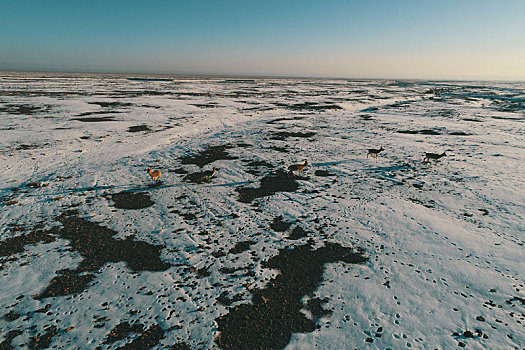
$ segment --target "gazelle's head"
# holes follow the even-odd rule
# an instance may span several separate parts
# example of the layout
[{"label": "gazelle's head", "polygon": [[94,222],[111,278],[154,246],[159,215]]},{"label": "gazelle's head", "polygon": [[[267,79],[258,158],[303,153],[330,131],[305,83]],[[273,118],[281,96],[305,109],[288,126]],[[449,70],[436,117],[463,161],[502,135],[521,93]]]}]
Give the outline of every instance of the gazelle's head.
[{"label": "gazelle's head", "polygon": [[384,150],[383,146],[381,146],[379,150],[382,151]]},{"label": "gazelle's head", "polygon": [[446,153],[444,152],[440,155],[442,156],[446,156]]},{"label": "gazelle's head", "polygon": [[152,171],[151,168],[147,168],[146,171],[148,174],[151,174]]},{"label": "gazelle's head", "polygon": [[307,159],[306,161],[305,159],[304,166],[309,166],[310,164]]}]

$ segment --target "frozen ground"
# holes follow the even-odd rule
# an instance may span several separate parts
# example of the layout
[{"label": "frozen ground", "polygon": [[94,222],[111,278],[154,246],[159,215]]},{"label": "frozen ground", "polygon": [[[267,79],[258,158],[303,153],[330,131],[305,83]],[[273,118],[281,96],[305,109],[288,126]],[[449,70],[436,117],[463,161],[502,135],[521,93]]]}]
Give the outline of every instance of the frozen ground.
[{"label": "frozen ground", "polygon": [[[213,348],[361,349],[450,348],[522,349],[525,345],[525,232],[525,83],[310,80],[246,80],[206,79],[128,80],[126,76],[4,73],[0,75],[0,306],[0,348],[130,348],[208,349]],[[285,174],[287,166],[308,159],[311,164],[300,178]],[[145,170],[150,167],[162,170],[164,184],[153,187]],[[435,164],[423,162],[424,152],[448,154]],[[210,182],[200,181],[199,172],[219,168]],[[378,158],[367,157],[367,148],[385,148]]]}]

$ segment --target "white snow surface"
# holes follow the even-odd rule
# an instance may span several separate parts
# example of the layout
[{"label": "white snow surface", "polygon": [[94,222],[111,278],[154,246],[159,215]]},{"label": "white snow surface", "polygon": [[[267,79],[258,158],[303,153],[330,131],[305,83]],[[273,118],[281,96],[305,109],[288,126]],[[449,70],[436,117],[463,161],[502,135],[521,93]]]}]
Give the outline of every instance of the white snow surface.
[{"label": "white snow surface", "polygon": [[[22,315],[14,321],[0,316],[0,343],[12,329],[25,331],[11,341],[14,347],[25,346],[31,337],[44,332],[44,325],[55,325],[58,329],[49,346],[65,349],[116,348],[130,342],[136,334],[112,344],[101,344],[113,327],[124,321],[139,322],[146,328],[157,322],[165,331],[165,336],[155,348],[165,348],[182,341],[194,349],[216,348],[217,318],[228,313],[228,308],[215,301],[222,294],[242,296],[232,306],[251,302],[250,288],[261,288],[279,272],[261,267],[262,262],[278,254],[278,250],[313,241],[316,248],[333,241],[346,247],[363,248],[369,259],[365,264],[327,263],[322,282],[311,297],[327,298],[324,308],[333,312],[319,319],[315,332],[293,334],[287,349],[406,349],[456,349],[461,341],[469,349],[522,349],[525,345],[525,251],[525,83],[268,79],[240,80],[174,77],[168,81],[133,81],[122,75],[14,73],[0,73],[0,242],[30,231],[13,229],[43,223],[46,229],[61,225],[54,218],[73,207],[81,217],[115,230],[118,240],[133,234],[135,239],[164,246],[160,259],[174,265],[165,272],[131,272],[124,263],[106,263],[82,294],[38,300],[31,297],[44,289],[60,269],[75,268],[83,258],[69,248],[66,239],[26,246],[24,252],[0,260],[0,303],[2,310]],[[265,161],[282,170],[307,158],[310,162],[297,192],[281,192],[246,203],[238,202],[237,186],[257,187],[261,178],[272,170],[261,167],[258,174],[248,173],[247,161]],[[197,165],[181,164],[180,158],[224,143],[235,146],[225,151],[238,159],[217,160],[202,169],[219,168],[211,183],[190,184],[172,169],[200,170]],[[139,189],[149,194],[155,205],[139,210],[116,209],[107,194]],[[279,214],[307,230],[310,236],[296,240],[287,239],[288,232],[275,232],[268,226]],[[216,257],[213,252],[230,250],[238,241],[255,241],[246,252]],[[145,168],[161,169],[164,185],[152,189]],[[273,132],[315,132],[310,138],[289,136],[283,140],[272,139]],[[423,162],[425,152],[448,154],[435,164]],[[114,117],[113,121],[83,122],[73,118]],[[385,147],[377,159],[367,156],[367,148]],[[211,275],[201,278],[187,268],[207,268]],[[304,102],[333,108],[291,108]],[[146,125],[150,130],[129,133],[128,127]],[[196,220],[188,220],[174,211],[195,213]],[[96,317],[106,316],[103,326],[94,327]],[[335,176],[316,176],[317,170],[327,170]],[[51,303],[51,313],[34,312]],[[107,108],[92,102],[122,103]],[[229,274],[220,268],[247,268]],[[46,185],[36,188],[26,187],[34,181]],[[473,338],[462,336],[466,330],[474,333]],[[35,107],[26,111],[16,106]],[[476,335],[477,329],[489,338]]]}]

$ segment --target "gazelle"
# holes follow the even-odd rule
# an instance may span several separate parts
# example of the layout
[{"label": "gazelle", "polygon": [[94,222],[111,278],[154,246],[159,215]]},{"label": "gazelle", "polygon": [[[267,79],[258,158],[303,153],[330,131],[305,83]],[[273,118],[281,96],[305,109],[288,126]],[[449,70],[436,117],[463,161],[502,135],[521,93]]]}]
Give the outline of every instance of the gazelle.
[{"label": "gazelle", "polygon": [[444,151],[442,154],[428,153],[426,151],[425,156],[425,160],[428,162],[430,162],[431,159],[435,161],[436,162],[438,162],[440,158],[441,158],[447,155],[446,154]]},{"label": "gazelle", "polygon": [[367,159],[370,154],[373,157],[377,158],[380,152],[381,152],[385,149],[381,146],[381,148],[379,149],[368,149],[367,157]]},{"label": "gazelle", "polygon": [[201,174],[201,178],[200,182],[202,183],[205,182],[210,183],[212,178],[215,176],[217,170],[215,167],[211,170],[205,171]]},{"label": "gazelle", "polygon": [[307,159],[303,164],[294,164],[289,166],[288,169],[294,176],[296,174],[293,172],[297,172],[299,176],[302,176],[302,174],[304,170],[305,167],[310,165],[310,164]]},{"label": "gazelle", "polygon": [[151,176],[153,183],[153,184],[157,184],[160,179],[160,183],[162,183],[162,180],[161,171],[157,169],[158,170],[153,170],[150,168],[149,168],[145,171]]}]

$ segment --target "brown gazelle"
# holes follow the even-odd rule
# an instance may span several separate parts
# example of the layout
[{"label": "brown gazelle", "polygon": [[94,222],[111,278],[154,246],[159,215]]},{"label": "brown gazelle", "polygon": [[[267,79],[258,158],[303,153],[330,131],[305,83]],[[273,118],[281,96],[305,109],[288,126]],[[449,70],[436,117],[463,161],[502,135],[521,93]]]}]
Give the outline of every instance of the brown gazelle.
[{"label": "brown gazelle", "polygon": [[382,152],[384,150],[382,146],[381,147],[380,149],[368,149],[367,157],[367,159],[370,154],[373,157],[377,158],[380,152]]},{"label": "brown gazelle", "polygon": [[212,178],[215,176],[217,170],[214,166],[213,170],[204,171],[201,175],[200,183],[201,181],[201,183],[205,182],[210,183]]},{"label": "brown gazelle", "polygon": [[157,184],[160,180],[160,183],[162,183],[162,180],[161,171],[157,169],[158,170],[153,170],[149,168],[145,171],[151,176],[153,183],[153,184]]},{"label": "brown gazelle", "polygon": [[441,158],[447,155],[446,154],[444,151],[442,154],[428,153],[426,151],[425,156],[425,160],[428,162],[430,162],[430,160],[435,160],[433,161],[438,162],[440,158]]},{"label": "brown gazelle", "polygon": [[310,164],[307,159],[303,164],[294,164],[289,166],[288,169],[294,176],[296,174],[293,172],[297,172],[299,176],[302,176],[302,174],[304,170],[305,167],[310,165]]}]

